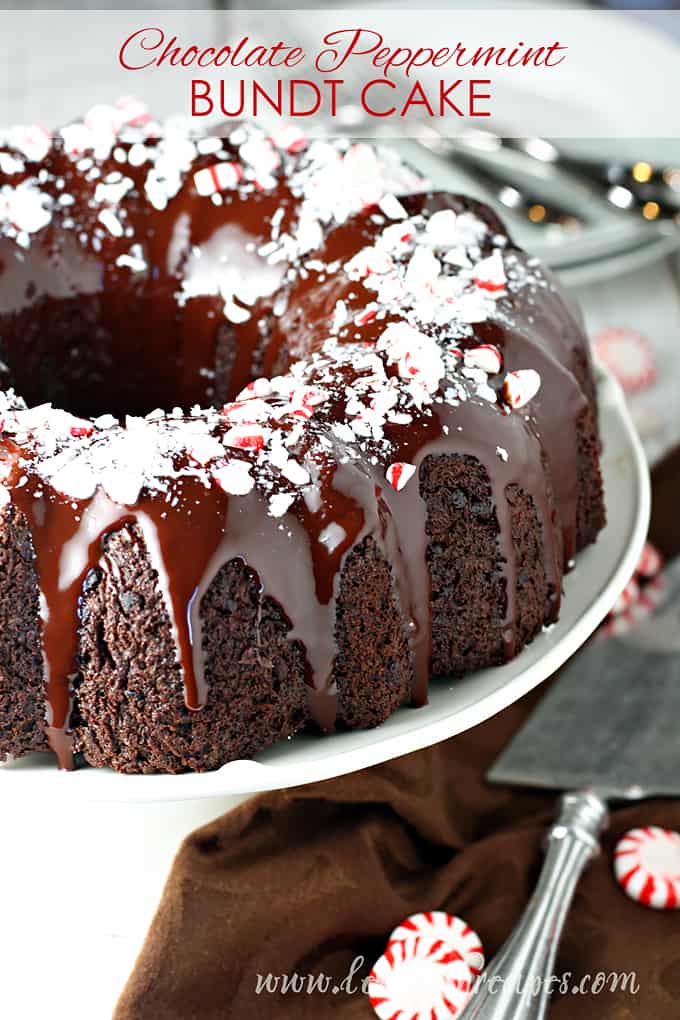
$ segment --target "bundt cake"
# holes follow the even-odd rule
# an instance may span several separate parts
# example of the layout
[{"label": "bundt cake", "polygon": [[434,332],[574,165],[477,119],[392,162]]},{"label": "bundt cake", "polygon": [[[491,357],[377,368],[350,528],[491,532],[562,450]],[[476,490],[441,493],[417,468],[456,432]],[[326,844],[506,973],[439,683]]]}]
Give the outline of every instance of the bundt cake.
[{"label": "bundt cake", "polygon": [[139,104],[100,107],[52,136],[42,128],[14,129],[0,141],[0,759],[51,748],[65,769],[81,762],[128,772],[205,770],[251,755],[309,726],[322,730],[375,726],[401,706],[424,704],[431,676],[459,677],[477,668],[506,662],[559,614],[562,573],[604,525],[596,402],[587,340],[579,320],[547,271],[515,246],[491,210],[466,198],[427,191],[425,183],[393,155],[363,143],[307,141],[292,127],[270,137],[254,125],[231,125],[215,137],[195,137],[180,121],[158,126]]}]

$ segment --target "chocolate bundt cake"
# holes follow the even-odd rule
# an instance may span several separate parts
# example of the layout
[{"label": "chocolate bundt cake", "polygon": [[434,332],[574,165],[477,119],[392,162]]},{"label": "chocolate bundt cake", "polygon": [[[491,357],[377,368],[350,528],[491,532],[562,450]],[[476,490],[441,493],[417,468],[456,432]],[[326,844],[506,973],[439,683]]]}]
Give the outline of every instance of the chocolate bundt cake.
[{"label": "chocolate bundt cake", "polygon": [[307,141],[290,127],[271,137],[252,125],[229,126],[222,137],[195,138],[181,122],[155,125],[138,103],[98,108],[53,136],[41,129],[14,129],[0,143],[0,759],[52,748],[63,768],[79,762],[130,772],[205,770],[256,752],[311,725],[321,731],[378,725],[400,706],[424,704],[431,676],[459,677],[477,668],[506,662],[559,614],[562,573],[604,525],[595,393],[588,346],[581,325],[548,272],[514,245],[491,210],[466,198],[427,191],[425,183],[396,157],[362,143]]}]

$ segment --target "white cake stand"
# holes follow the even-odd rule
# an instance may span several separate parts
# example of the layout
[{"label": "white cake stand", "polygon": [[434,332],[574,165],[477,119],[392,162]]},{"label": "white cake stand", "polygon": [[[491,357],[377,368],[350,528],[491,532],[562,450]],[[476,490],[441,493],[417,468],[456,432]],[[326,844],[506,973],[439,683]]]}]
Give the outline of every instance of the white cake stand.
[{"label": "white cake stand", "polygon": [[[479,672],[461,682],[433,686],[428,706],[415,710],[403,709],[377,730],[291,740],[249,762],[234,762],[213,773],[178,776],[122,776],[103,770],[84,770],[70,774],[60,773],[49,756],[37,755],[0,768],[4,839],[0,843],[0,889],[5,923],[0,927],[0,960],[3,965],[3,1005],[19,1002],[27,1017],[44,1016],[53,1004],[54,989],[62,1007],[68,1000],[70,1020],[108,1020],[151,920],[174,855],[182,839],[195,828],[223,814],[252,793],[316,781],[382,762],[457,734],[499,712],[552,674],[588,637],[608,611],[634,569],[646,535],[650,505],[649,478],[644,458],[618,386],[603,374],[598,383],[604,451],[603,466],[609,522],[595,545],[580,556],[576,570],[566,578],[561,619],[508,665]],[[29,981],[26,961],[40,959],[40,981]],[[77,969],[78,996],[71,999],[67,987]]]},{"label": "white cake stand", "polygon": [[84,769],[71,773],[58,772],[50,755],[33,755],[0,769],[0,796],[43,801],[153,802],[241,795],[315,782],[364,768],[439,742],[482,722],[517,700],[553,673],[582,644],[603,619],[634,570],[646,536],[650,506],[648,469],[619,387],[608,375],[600,373],[598,384],[604,449],[603,466],[608,523],[595,544],[579,555],[577,568],[566,577],[560,621],[537,637],[519,656],[505,666],[481,670],[461,681],[433,683],[428,704],[420,709],[401,709],[379,728],[325,736],[303,735],[278,744],[251,761],[238,760],[210,773],[178,775],[118,775],[108,770]]}]

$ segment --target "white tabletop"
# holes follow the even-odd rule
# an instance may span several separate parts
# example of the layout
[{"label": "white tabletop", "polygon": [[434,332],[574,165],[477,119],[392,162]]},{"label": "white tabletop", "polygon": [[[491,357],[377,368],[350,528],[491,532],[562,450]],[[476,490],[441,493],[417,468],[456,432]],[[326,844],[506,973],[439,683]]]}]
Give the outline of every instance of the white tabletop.
[{"label": "white tabletop", "polygon": [[175,852],[185,835],[237,805],[237,797],[210,800],[140,805],[43,805],[37,810],[12,801],[3,803],[3,840],[0,849],[0,1016],[13,1020],[110,1020],[114,1004],[130,971],[154,913]]}]

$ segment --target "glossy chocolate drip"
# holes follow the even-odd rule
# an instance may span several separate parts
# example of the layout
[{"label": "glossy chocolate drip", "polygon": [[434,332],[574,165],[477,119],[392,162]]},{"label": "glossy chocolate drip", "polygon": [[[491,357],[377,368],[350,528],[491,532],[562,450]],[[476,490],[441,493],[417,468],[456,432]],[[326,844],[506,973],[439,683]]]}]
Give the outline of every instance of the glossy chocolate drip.
[{"label": "glossy chocolate drip", "polygon": [[113,516],[107,512],[92,531],[93,518],[88,505],[67,500],[55,493],[32,471],[30,462],[16,460],[13,470],[15,486],[13,490],[14,501],[27,520],[32,538],[40,589],[47,713],[47,736],[62,768],[72,768],[71,742],[69,726],[72,703],[72,680],[77,671],[77,652],[78,602],[85,573],[98,554],[100,536],[108,525],[113,525],[120,514],[120,508]]},{"label": "glossy chocolate drip", "polygon": [[[197,479],[181,478],[173,483],[169,493],[142,496],[135,508],[115,505],[101,489],[88,501],[67,501],[31,471],[30,461],[16,468],[14,499],[30,524],[44,608],[43,634],[50,743],[64,769],[70,767],[69,723],[71,704],[71,679],[77,671],[78,633],[78,607],[86,575],[101,559],[103,538],[124,525],[138,525],[159,581],[173,629],[188,709],[200,710],[208,695],[202,644],[200,602],[220,568],[234,558],[242,558],[260,579],[262,594],[276,599],[291,622],[290,640],[301,641],[305,655],[310,715],[322,729],[333,729],[336,711],[336,693],[333,680],[335,610],[343,563],[348,552],[369,534],[381,543],[384,532],[374,482],[352,462],[330,468],[320,486],[320,509],[314,513],[302,507],[280,519],[270,516],[265,498],[255,490],[246,497],[229,497],[215,485],[208,489]],[[330,525],[341,528],[345,536],[330,549],[321,538]],[[17,484],[20,476],[28,478],[24,485]]]},{"label": "glossy chocolate drip", "polygon": [[[420,477],[426,458],[454,454],[472,457],[484,467],[491,487],[498,530],[499,562],[505,584],[506,608],[501,628],[506,661],[516,653],[516,608],[517,569],[512,534],[511,509],[506,496],[508,486],[516,484],[532,497],[543,529],[543,554],[546,579],[552,591],[550,620],[558,613],[562,566],[557,562],[553,515],[554,509],[547,490],[539,441],[521,416],[505,413],[497,406],[470,399],[456,407],[437,405],[433,416],[424,416],[417,426],[407,429],[392,429],[391,441],[397,446],[398,458],[416,465]],[[419,705],[426,701],[430,672],[432,633],[431,581],[427,561],[427,508],[415,479],[398,493],[386,486],[384,493],[399,539],[400,562],[397,567],[402,586],[407,586],[409,614],[406,618],[414,659],[414,702]],[[507,460],[501,459],[496,451],[499,444],[506,450]]]},{"label": "glossy chocolate drip", "polygon": [[[231,498],[225,531],[213,551],[197,591],[192,613],[195,653],[201,655],[199,601],[221,567],[234,558],[242,559],[257,575],[262,594],[274,598],[290,622],[289,640],[300,642],[304,650],[310,717],[324,730],[333,729],[337,707],[337,695],[333,675],[336,652],[335,635],[335,614],[343,566],[349,552],[370,535],[382,546],[385,529],[379,513],[379,502],[373,481],[359,465],[349,462],[332,466],[324,473],[318,483],[318,509],[310,510],[301,498],[292,510],[280,518],[271,517],[264,497],[255,490],[246,496]],[[344,537],[323,540],[330,528],[340,529]]]},{"label": "glossy chocolate drip", "polygon": [[[534,281],[522,289],[517,297],[510,291],[499,300],[496,319],[472,324],[469,335],[451,334],[451,341],[463,350],[486,342],[496,345],[504,355],[503,372],[532,367],[541,375],[541,390],[530,408],[552,472],[554,492],[562,528],[565,566],[575,553],[579,484],[577,449],[578,423],[590,403],[577,373],[578,357],[589,359],[588,344],[551,277],[508,241],[508,262],[514,272]],[[349,256],[374,243],[387,223],[379,217],[356,216],[331,234],[320,253],[323,261],[333,268],[297,278],[290,292],[289,309],[276,326],[263,363],[267,372],[282,371],[294,357],[308,358],[331,332],[337,303],[342,300],[349,311],[349,325],[338,333],[340,340],[375,343],[389,322],[398,321],[401,313],[378,316],[357,329],[352,317],[374,298],[370,289],[364,288],[362,282],[348,277],[343,268]],[[439,211],[474,212],[496,236],[507,236],[504,228],[488,209],[469,199],[443,193],[408,196],[400,201],[410,216],[430,215]]]},{"label": "glossy chocolate drip", "polygon": [[139,525],[164,595],[176,639],[177,652],[184,680],[186,705],[196,711],[206,702],[207,690],[200,664],[195,661],[190,622],[191,605],[215,545],[219,543],[224,527],[225,496],[191,479],[182,479],[172,500],[148,496],[132,509],[115,504],[100,490],[88,501],[67,500],[31,471],[30,461],[14,469],[28,480],[13,489],[13,498],[28,521],[32,536],[43,606],[43,642],[48,710],[48,737],[62,767],[69,768],[67,749],[72,694],[71,681],[78,668],[78,609],[84,578],[100,559],[103,537],[127,524]]}]

